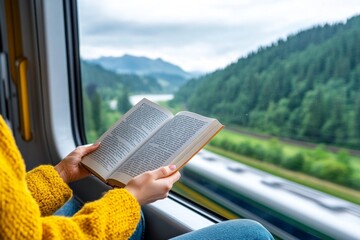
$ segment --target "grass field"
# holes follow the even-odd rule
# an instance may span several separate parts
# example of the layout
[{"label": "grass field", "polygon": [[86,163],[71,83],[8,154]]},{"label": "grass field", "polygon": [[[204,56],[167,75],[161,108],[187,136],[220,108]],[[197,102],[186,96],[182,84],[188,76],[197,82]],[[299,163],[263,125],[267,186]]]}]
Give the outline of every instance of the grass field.
[{"label": "grass field", "polygon": [[[253,145],[259,145],[267,147],[270,143],[270,139],[262,139],[247,135],[237,133],[230,130],[224,129],[219,133],[216,137],[217,140],[221,140],[226,139],[231,142],[235,143],[248,142]],[[284,154],[290,156],[290,155],[294,155],[299,152],[310,152],[315,150],[307,147],[299,146],[297,146],[293,144],[289,144],[284,142],[281,142],[281,146]],[[350,156],[350,165],[358,172],[360,172],[360,156]],[[334,159],[336,158],[336,154],[329,151],[326,152],[326,157],[330,159]]]}]

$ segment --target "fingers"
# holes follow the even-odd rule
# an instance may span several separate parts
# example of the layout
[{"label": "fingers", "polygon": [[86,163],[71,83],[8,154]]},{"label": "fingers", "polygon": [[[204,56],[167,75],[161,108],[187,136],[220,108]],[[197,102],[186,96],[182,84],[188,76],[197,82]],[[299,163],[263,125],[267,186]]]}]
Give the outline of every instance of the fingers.
[{"label": "fingers", "polygon": [[100,146],[100,142],[96,143],[95,143],[91,145],[86,145],[77,147],[78,152],[82,155],[80,156],[84,156],[94,151],[95,150]]},{"label": "fingers", "polygon": [[147,204],[155,201],[161,199],[166,198],[174,183],[180,178],[181,174],[177,170],[175,165],[169,165],[171,166],[162,167],[153,171],[146,172],[136,177],[129,181],[125,188],[136,198],[140,205]]},{"label": "fingers", "polygon": [[177,172],[167,177],[168,180],[173,184],[179,180],[181,176],[180,172]]},{"label": "fingers", "polygon": [[162,167],[151,172],[155,179],[158,179],[166,177],[170,175],[174,172],[175,172],[176,168],[176,166],[174,165],[169,165],[171,166]]},{"label": "fingers", "polygon": [[160,179],[158,179],[156,180],[159,188],[161,190],[159,196],[158,194],[158,199],[162,199],[167,197],[175,182],[178,181],[181,175],[179,172],[176,172],[171,175]]}]

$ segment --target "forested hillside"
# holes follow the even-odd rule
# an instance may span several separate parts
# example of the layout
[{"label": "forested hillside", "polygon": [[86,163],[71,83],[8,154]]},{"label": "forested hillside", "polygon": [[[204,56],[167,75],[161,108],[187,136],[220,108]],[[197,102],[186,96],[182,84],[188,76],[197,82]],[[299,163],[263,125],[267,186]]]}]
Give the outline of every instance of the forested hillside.
[{"label": "forested hillside", "polygon": [[95,87],[101,92],[106,92],[108,98],[112,99],[117,96],[117,92],[113,90],[122,91],[126,85],[127,92],[135,93],[141,93],[162,92],[163,90],[162,86],[158,82],[155,78],[151,77],[144,76],[140,76],[133,74],[117,74],[108,70],[106,70],[102,67],[92,63],[89,63],[85,61],[81,61],[81,68],[82,80],[84,88],[88,90],[89,87]]},{"label": "forested hillside", "polygon": [[140,78],[150,79],[157,82],[155,83],[161,86],[162,92],[171,93],[177,91],[179,87],[185,83],[189,79],[195,75],[193,73],[189,73],[183,70],[178,66],[171,63],[165,61],[159,58],[155,59],[151,59],[146,57],[139,57],[125,54],[127,55],[120,57],[101,57],[97,59],[90,60],[89,63],[95,64],[100,66],[107,70],[118,74],[122,76],[135,75]]},{"label": "forested hillside", "polygon": [[360,148],[360,16],[356,16],[343,23],[315,27],[290,36],[285,40],[280,40],[268,47],[263,47],[223,69],[194,80],[190,81],[177,92],[174,99],[174,103],[184,103],[189,110],[216,117],[228,125],[234,125],[277,136],[356,148]]}]

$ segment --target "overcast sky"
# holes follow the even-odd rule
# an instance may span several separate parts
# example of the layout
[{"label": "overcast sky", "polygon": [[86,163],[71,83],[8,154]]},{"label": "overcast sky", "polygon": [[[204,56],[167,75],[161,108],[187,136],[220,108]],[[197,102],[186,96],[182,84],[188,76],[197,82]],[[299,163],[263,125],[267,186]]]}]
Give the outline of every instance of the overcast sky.
[{"label": "overcast sky", "polygon": [[360,0],[182,0],[177,2],[170,0],[132,0],[128,1],[118,0],[80,0],[78,6],[80,26],[80,47],[81,57],[85,59],[91,59],[103,56],[120,56],[127,54],[152,58],[159,58],[177,65],[187,71],[197,71],[206,72],[222,68],[261,46],[266,46],[279,39],[316,25],[321,25],[325,23],[343,22],[350,17],[360,14]]}]

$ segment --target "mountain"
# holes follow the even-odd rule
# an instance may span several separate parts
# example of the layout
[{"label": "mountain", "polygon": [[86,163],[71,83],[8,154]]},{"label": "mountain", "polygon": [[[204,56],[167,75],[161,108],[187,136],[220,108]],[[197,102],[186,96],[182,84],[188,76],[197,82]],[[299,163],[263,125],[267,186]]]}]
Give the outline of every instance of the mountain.
[{"label": "mountain", "polygon": [[121,57],[102,57],[89,61],[100,65],[106,69],[113,71],[117,73],[124,73],[131,74],[144,75],[160,73],[164,73],[173,75],[177,75],[181,76],[185,78],[189,78],[190,74],[181,69],[180,67],[165,61],[160,58],[155,59],[151,59],[146,57],[139,57],[125,54]]},{"label": "mountain", "polygon": [[89,62],[102,66],[103,68],[114,72],[120,74],[135,74],[139,76],[143,76],[150,77],[157,79],[159,84],[161,84],[164,89],[169,92],[173,92],[177,90],[179,86],[183,85],[187,80],[197,75],[183,71],[180,67],[165,61],[160,58],[156,59],[152,59],[145,57],[140,57],[128,55],[125,55],[121,57],[101,57],[97,59],[90,60]]},{"label": "mountain", "polygon": [[216,117],[228,125],[234,125],[277,136],[288,137],[308,141],[327,143],[349,147],[360,148],[360,16],[356,16],[342,23],[314,27],[289,36],[284,40],[280,40],[266,47],[262,47],[243,58],[225,68],[187,82],[176,94],[173,103],[183,103],[189,110]]},{"label": "mountain", "polygon": [[86,61],[81,59],[81,70],[83,86],[86,88],[96,88],[100,93],[104,95],[102,99],[111,99],[118,95],[118,91],[125,89],[130,93],[161,93],[164,91],[162,87],[155,78],[146,76],[140,76],[133,74],[117,74],[111,71],[107,70],[100,66]]}]

